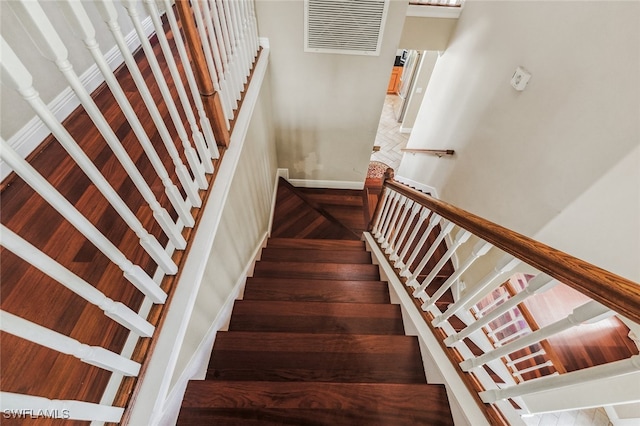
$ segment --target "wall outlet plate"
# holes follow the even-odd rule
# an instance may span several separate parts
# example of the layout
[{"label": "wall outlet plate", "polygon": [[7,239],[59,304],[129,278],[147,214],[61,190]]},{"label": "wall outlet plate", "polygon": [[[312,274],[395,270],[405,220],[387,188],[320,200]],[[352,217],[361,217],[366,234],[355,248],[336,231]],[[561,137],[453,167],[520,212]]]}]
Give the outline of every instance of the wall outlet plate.
[{"label": "wall outlet plate", "polygon": [[512,87],[518,91],[523,91],[531,77],[531,74],[527,70],[522,67],[518,66],[511,79],[511,83]]}]

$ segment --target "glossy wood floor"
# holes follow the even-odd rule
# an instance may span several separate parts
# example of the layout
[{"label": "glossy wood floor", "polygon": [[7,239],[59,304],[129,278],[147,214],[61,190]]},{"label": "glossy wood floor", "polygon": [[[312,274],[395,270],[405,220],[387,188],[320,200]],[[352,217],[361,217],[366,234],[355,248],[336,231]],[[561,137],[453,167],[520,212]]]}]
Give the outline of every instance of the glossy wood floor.
[{"label": "glossy wood floor", "polygon": [[[139,309],[143,296],[123,276],[121,271],[18,177],[10,176],[2,184],[2,223],[116,301],[120,301],[134,310]],[[108,318],[98,309],[3,248],[1,252],[2,282],[0,297],[2,309],[74,338],[85,344],[105,347],[117,353],[121,352],[127,333],[126,329]],[[74,399],[98,403],[111,373],[88,365],[71,356],[63,355],[2,332],[0,370],[2,391],[24,393],[55,399]],[[32,165],[133,262],[139,265],[151,276],[157,266],[138,244],[138,239],[54,138],[50,136],[29,160]],[[164,245],[167,239],[153,218],[149,208],[84,111],[80,106],[64,123],[65,127],[124,200],[149,232]],[[164,188],[108,89],[103,85],[92,95],[161,204],[175,220],[176,216],[164,193]],[[123,67],[117,71],[117,77],[161,157],[172,180],[181,189],[171,161],[127,70]],[[136,59],[173,138],[178,141],[177,134],[143,55],[139,52]],[[166,64],[160,54],[160,62],[174,99],[177,95]],[[62,423],[40,419],[37,424]],[[157,53],[159,46],[155,37],[151,40]],[[182,252],[173,255],[176,262],[182,257]]]},{"label": "glossy wood floor", "polygon": [[[355,239],[352,232],[343,228],[363,229],[363,194],[350,191],[296,191],[281,182],[274,221],[279,232],[288,236],[271,238],[246,285],[243,300],[236,301],[228,330],[217,334],[205,381],[190,381],[180,413],[178,425],[218,424],[223,425],[276,425],[287,424],[310,425],[453,425],[444,386],[426,384],[417,338],[405,336],[399,305],[391,305],[387,283],[380,281],[379,274],[362,242]],[[348,226],[341,226],[334,216],[325,216],[327,210],[339,214]],[[327,238],[343,232],[344,239]],[[309,199],[321,208],[311,207]],[[295,214],[296,220],[287,220]]]}]

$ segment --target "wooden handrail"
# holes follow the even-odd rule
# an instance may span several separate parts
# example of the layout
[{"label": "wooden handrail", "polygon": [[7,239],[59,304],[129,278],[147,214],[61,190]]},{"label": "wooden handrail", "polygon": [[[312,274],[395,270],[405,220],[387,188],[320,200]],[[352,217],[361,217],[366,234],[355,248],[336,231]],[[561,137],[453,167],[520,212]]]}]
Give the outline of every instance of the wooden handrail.
[{"label": "wooden handrail", "polygon": [[633,321],[640,323],[640,284],[624,278],[511,230],[416,190],[390,178],[386,179],[384,185],[416,201],[450,221],[506,252],[606,306]]},{"label": "wooden handrail", "polygon": [[176,8],[185,37],[185,43],[188,49],[193,65],[193,69],[197,84],[204,106],[207,116],[211,123],[212,128],[217,145],[228,147],[230,139],[230,135],[226,125],[226,121],[223,112],[219,93],[215,91],[205,58],[203,48],[199,37],[197,31],[189,0],[175,0]]},{"label": "wooden handrail", "polygon": [[401,150],[402,152],[415,153],[420,153],[436,155],[436,156],[441,157],[446,155],[451,156],[455,154],[455,150],[446,150],[426,149],[402,148]]}]

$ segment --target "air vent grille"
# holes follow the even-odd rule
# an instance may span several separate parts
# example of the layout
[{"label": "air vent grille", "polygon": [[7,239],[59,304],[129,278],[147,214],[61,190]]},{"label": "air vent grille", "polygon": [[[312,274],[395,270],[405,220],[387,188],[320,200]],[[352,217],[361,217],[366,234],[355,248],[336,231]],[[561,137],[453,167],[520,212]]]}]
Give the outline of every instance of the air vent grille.
[{"label": "air vent grille", "polygon": [[363,55],[379,55],[383,29],[388,7],[388,0],[305,0],[305,52],[335,53]]}]

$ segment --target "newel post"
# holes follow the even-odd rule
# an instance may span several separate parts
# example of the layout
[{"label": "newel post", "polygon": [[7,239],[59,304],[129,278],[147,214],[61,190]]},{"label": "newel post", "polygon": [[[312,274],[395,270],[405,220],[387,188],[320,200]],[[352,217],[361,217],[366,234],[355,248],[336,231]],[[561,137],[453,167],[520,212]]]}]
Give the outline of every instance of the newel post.
[{"label": "newel post", "polygon": [[189,50],[197,83],[198,89],[204,104],[205,111],[211,123],[214,135],[217,145],[225,147],[229,146],[230,135],[226,125],[219,94],[214,88],[204,55],[202,45],[198,36],[193,16],[190,7],[189,0],[175,0],[176,7],[185,37],[185,42]]},{"label": "newel post", "polygon": [[372,232],[377,221],[381,220],[379,217],[386,200],[385,190],[388,183],[394,181],[394,169],[390,168],[387,168],[384,174],[384,181],[382,187],[382,191],[378,199],[375,210],[372,216],[368,227],[368,231]]}]

